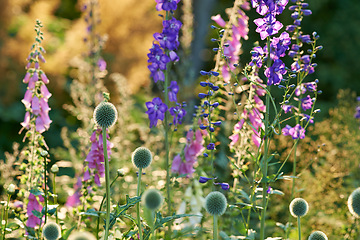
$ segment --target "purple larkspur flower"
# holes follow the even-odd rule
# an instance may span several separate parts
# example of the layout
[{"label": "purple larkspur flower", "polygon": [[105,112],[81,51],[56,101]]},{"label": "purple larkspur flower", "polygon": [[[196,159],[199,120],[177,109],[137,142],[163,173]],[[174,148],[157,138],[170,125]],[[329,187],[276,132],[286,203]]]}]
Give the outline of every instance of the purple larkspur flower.
[{"label": "purple larkspur flower", "polygon": [[287,125],[282,129],[282,134],[285,136],[290,136],[294,139],[298,139],[298,138],[302,139],[305,138],[305,129],[299,124],[296,125],[296,126],[292,128],[291,126]]},{"label": "purple larkspur flower", "polygon": [[164,81],[165,77],[163,71],[166,70],[166,66],[170,59],[165,53],[161,47],[157,44],[153,44],[152,48],[150,49],[150,53],[147,54],[148,58],[148,63],[151,63],[148,67],[151,73],[151,77],[153,78],[155,83],[160,80],[160,81]]},{"label": "purple larkspur flower", "polygon": [[179,0],[156,0],[157,5],[156,6],[157,11],[165,10],[166,11],[173,11],[177,9],[177,4],[181,1]]},{"label": "purple larkspur flower", "polygon": [[277,33],[282,28],[283,24],[276,20],[275,16],[271,14],[267,14],[264,18],[259,18],[254,20],[254,22],[257,26],[256,32],[257,32],[260,34],[261,40],[264,40],[266,37],[271,36]]},{"label": "purple larkspur flower", "polygon": [[314,123],[314,117],[307,114],[302,114],[304,120],[306,120],[306,122],[313,123]]},{"label": "purple larkspur flower", "polygon": [[271,67],[266,69],[264,73],[267,78],[268,78],[267,85],[276,85],[280,83],[283,78],[283,75],[286,74],[287,70],[285,69],[285,65],[280,59],[276,59]]},{"label": "purple larkspur flower", "polygon": [[182,25],[182,23],[173,17],[172,19],[163,21],[163,29],[162,33],[156,33],[153,35],[155,39],[159,42],[160,46],[164,49],[172,50],[176,50],[178,48],[179,44],[178,35],[179,37],[179,31]]},{"label": "purple larkspur flower", "polygon": [[216,178],[211,178],[200,176],[199,181],[201,183],[205,183],[209,181],[210,180],[214,179]]},{"label": "purple larkspur flower", "polygon": [[178,124],[182,124],[182,121],[186,114],[185,108],[184,110],[180,105],[175,106],[177,107],[171,107],[169,110],[170,113],[173,117],[173,123],[176,127]]},{"label": "purple larkspur flower", "polygon": [[276,37],[274,37],[271,41],[271,53],[272,51],[271,58],[274,60],[285,56],[285,52],[289,49],[289,45],[291,44],[291,39],[288,33],[287,32],[283,32],[278,38]]},{"label": "purple larkspur flower", "polygon": [[214,183],[214,185],[220,185],[223,190],[228,190],[230,187],[228,183]]},{"label": "purple larkspur flower", "polygon": [[176,81],[171,81],[170,86],[168,88],[169,90],[168,95],[169,101],[173,102],[177,102],[177,94],[179,90],[179,87]]},{"label": "purple larkspur flower", "polygon": [[260,15],[265,15],[270,12],[277,15],[282,13],[286,6],[288,2],[288,0],[251,0],[252,5]]},{"label": "purple larkspur flower", "polygon": [[150,122],[150,128],[155,127],[157,124],[158,120],[164,120],[165,114],[168,108],[166,104],[162,102],[162,101],[159,97],[155,97],[151,102],[146,102],[146,106],[148,110],[146,112],[148,115]]},{"label": "purple larkspur flower", "polygon": [[254,66],[255,63],[256,65],[256,66],[260,68],[262,65],[262,63],[265,51],[264,51],[262,47],[258,46],[256,48],[255,46],[251,52],[252,56],[251,59],[253,60],[251,61],[250,66]]},{"label": "purple larkspur flower", "polygon": [[281,107],[284,111],[284,113],[287,113],[291,111],[291,109],[295,106],[289,105],[285,105],[284,103]]},{"label": "purple larkspur flower", "polygon": [[304,111],[308,110],[306,109],[311,109],[312,107],[313,102],[311,97],[309,96],[311,95],[307,95],[306,97],[301,99],[301,105]]}]

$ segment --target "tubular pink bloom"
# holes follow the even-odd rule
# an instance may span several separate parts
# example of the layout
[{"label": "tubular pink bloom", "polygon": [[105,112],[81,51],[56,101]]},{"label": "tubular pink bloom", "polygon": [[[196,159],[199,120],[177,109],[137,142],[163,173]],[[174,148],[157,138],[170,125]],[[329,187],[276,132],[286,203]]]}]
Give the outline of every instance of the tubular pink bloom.
[{"label": "tubular pink bloom", "polygon": [[239,122],[234,125],[233,135],[230,136],[229,139],[232,140],[230,144],[230,147],[234,146],[238,141],[240,136],[240,131],[242,128],[245,122],[245,120],[243,117]]},{"label": "tubular pink bloom", "polygon": [[264,112],[266,111],[266,107],[261,99],[256,95],[254,95],[254,100],[256,105],[255,106],[259,111]]},{"label": "tubular pink bloom", "polygon": [[[42,209],[42,207],[39,202],[35,195],[34,196],[31,192],[28,199],[29,199],[29,201],[27,207],[27,213],[28,219],[26,225],[28,227],[34,228],[35,226],[40,225],[41,221],[41,219],[40,219],[35,216],[34,215],[32,211],[39,211],[39,213]],[[42,198],[40,198],[42,196],[39,196],[39,198],[40,202]]]},{"label": "tubular pink bloom", "polygon": [[25,75],[25,76],[23,80],[24,83],[29,83],[30,78],[30,74],[28,71]]},{"label": "tubular pink bloom", "polygon": [[77,190],[73,195],[68,197],[66,202],[65,205],[67,207],[75,207],[81,204],[81,203],[80,199],[81,195]]},{"label": "tubular pink bloom", "polygon": [[40,115],[41,121],[42,119],[43,124],[47,131],[48,128],[49,130],[50,125],[52,122],[52,121],[49,117],[48,112],[41,112]]},{"label": "tubular pink bloom", "polygon": [[49,80],[45,74],[46,73],[42,73],[41,76],[41,80],[46,84],[50,83],[49,82]]},{"label": "tubular pink bloom", "polygon": [[234,146],[238,141],[240,136],[239,133],[234,133],[233,135],[229,136],[230,141],[231,139],[230,146],[230,147]]},{"label": "tubular pink bloom", "polygon": [[50,109],[51,111],[51,109],[48,104],[46,100],[43,98],[41,98],[40,101],[40,105],[42,112],[49,112]]},{"label": "tubular pink bloom", "polygon": [[32,90],[35,88],[35,84],[38,80],[38,76],[37,72],[35,72],[32,77],[31,77],[29,81],[28,88]]},{"label": "tubular pink bloom", "polygon": [[255,146],[256,145],[258,147],[260,147],[261,138],[260,137],[259,132],[254,129],[253,130],[254,134],[252,134],[252,140]]},{"label": "tubular pink bloom", "polygon": [[220,14],[215,15],[217,16],[212,16],[211,19],[216,22],[219,26],[224,27],[226,26],[226,23],[222,18]]},{"label": "tubular pink bloom", "polygon": [[22,99],[21,101],[25,106],[26,108],[30,108],[31,106],[32,96],[32,92],[28,89],[25,93],[23,101]]},{"label": "tubular pink bloom", "polygon": [[90,174],[89,169],[87,169],[84,174],[83,177],[83,181],[88,181],[90,178]]},{"label": "tubular pink bloom", "polygon": [[180,166],[182,161],[181,158],[180,154],[179,154],[175,156],[172,163],[172,167],[171,168],[172,172],[179,172]]},{"label": "tubular pink bloom", "polygon": [[36,95],[34,96],[33,97],[31,102],[32,104],[32,111],[34,115],[39,115],[41,111],[40,107],[40,103],[39,99]]},{"label": "tubular pink bloom", "polygon": [[24,128],[29,129],[30,125],[30,112],[27,111],[25,114],[24,120],[21,124]]},{"label": "tubular pink bloom", "polygon": [[47,102],[48,100],[52,95],[48,90],[46,86],[47,85],[42,84],[40,88],[40,91],[43,96],[43,97]]},{"label": "tubular pink bloom", "polygon": [[46,129],[44,125],[44,123],[42,119],[40,118],[42,117],[37,117],[35,121],[36,127],[36,131],[40,133],[43,133]]},{"label": "tubular pink bloom", "polygon": [[94,182],[99,186],[101,186],[100,178],[98,174],[95,174],[94,177]]}]

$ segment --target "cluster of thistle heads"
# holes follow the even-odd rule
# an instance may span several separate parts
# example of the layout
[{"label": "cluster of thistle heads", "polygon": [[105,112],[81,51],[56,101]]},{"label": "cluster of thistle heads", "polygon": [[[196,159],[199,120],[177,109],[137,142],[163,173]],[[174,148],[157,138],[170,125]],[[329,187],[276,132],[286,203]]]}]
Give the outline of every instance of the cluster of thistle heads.
[{"label": "cluster of thistle heads", "polygon": [[[308,205],[307,201],[302,198],[297,198],[293,199],[289,206],[289,209],[292,216],[296,218],[300,218],[304,216],[308,213],[309,207],[309,203]],[[352,192],[348,199],[347,205],[350,212],[355,218],[360,218],[360,187],[359,187]],[[308,240],[328,240],[327,236],[324,232],[320,231],[315,231],[310,234]]]}]

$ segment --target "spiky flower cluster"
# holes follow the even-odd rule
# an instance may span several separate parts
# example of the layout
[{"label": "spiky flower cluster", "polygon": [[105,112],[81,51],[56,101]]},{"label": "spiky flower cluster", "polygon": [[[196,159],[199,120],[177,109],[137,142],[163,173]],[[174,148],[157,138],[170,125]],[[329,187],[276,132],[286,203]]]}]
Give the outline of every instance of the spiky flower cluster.
[{"label": "spiky flower cluster", "polygon": [[293,199],[289,206],[289,208],[290,212],[293,217],[302,217],[306,215],[308,211],[309,207],[307,201],[301,198],[297,198]]},{"label": "spiky flower cluster", "polygon": [[352,215],[357,218],[360,218],[360,187],[356,189],[351,193],[351,194],[348,199],[348,202],[347,202],[349,210]]},{"label": "spiky flower cluster", "polygon": [[159,191],[155,189],[149,189],[145,191],[142,196],[142,202],[144,206],[150,210],[154,211],[160,208],[163,202],[163,197]]},{"label": "spiky flower cluster", "polygon": [[205,208],[208,213],[212,215],[216,215],[219,216],[224,214],[226,210],[227,206],[227,200],[223,193],[216,191],[212,191],[214,192],[209,193],[205,199]]},{"label": "spiky flower cluster", "polygon": [[118,115],[117,111],[115,107],[112,103],[106,102],[102,102],[95,108],[94,115],[94,119],[97,125],[101,127],[102,128],[106,128],[106,129],[114,125],[117,119],[117,115]]},{"label": "spiky flower cluster", "polygon": [[313,232],[309,237],[308,240],[328,240],[328,239],[325,233],[321,231],[317,231]]},{"label": "spiky flower cluster", "polygon": [[53,222],[47,222],[43,227],[43,233],[42,231],[43,237],[47,240],[56,240],[60,238],[61,236],[61,230],[59,225]]},{"label": "spiky flower cluster", "polygon": [[135,167],[142,169],[146,168],[151,164],[152,160],[152,156],[151,152],[148,148],[144,147],[138,147],[132,154],[132,161]]}]

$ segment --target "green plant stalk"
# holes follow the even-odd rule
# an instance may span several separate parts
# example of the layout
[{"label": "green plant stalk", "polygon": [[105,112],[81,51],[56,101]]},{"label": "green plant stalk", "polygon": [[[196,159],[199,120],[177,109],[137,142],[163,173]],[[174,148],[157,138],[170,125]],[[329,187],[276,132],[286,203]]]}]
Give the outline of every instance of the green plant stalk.
[{"label": "green plant stalk", "polygon": [[[151,227],[152,233],[152,240],[156,240],[155,229],[155,217],[153,217],[152,221],[153,219],[153,226]],[[155,211],[152,211],[152,216],[155,216]]]},{"label": "green plant stalk", "polygon": [[213,238],[214,240],[218,240],[218,219],[217,215],[213,215]]},{"label": "green plant stalk", "polygon": [[301,240],[301,228],[300,217],[297,217],[298,228],[298,232],[299,240]]},{"label": "green plant stalk", "polygon": [[5,223],[3,227],[3,238],[1,239],[5,240],[6,239],[5,237],[6,233],[6,229],[8,217],[8,214],[9,204],[11,196],[12,195],[8,194],[8,200],[5,207]]},{"label": "green plant stalk", "polygon": [[[262,178],[263,181],[262,184],[263,189],[262,194],[262,206],[263,208],[261,214],[261,219],[260,236],[260,240],[264,240],[265,238],[265,225],[266,209],[267,203],[266,205],[267,189],[267,182],[266,184],[267,178],[268,163],[267,158],[268,158],[269,138],[269,118],[270,96],[270,86],[267,86],[266,103],[265,124],[264,122],[265,128],[264,150],[263,163],[263,169],[261,169],[263,175]],[[270,54],[270,37],[267,37],[267,40],[268,54]],[[271,64],[271,60],[270,55],[268,56],[267,67],[269,68]]]},{"label": "green plant stalk", "polygon": [[[166,156],[165,154],[166,163],[165,161],[166,167],[166,188],[167,194],[168,216],[171,216],[171,202],[172,204],[171,198],[170,177],[170,169],[169,148],[169,136],[168,111],[166,111],[165,114],[164,122],[165,138],[165,148]],[[168,92],[170,63],[167,63],[167,66],[165,71],[164,92],[164,97],[166,106],[169,106]],[[167,225],[168,225],[168,229],[167,230],[165,239],[170,239],[171,233],[171,229],[172,221],[169,221]],[[166,11],[166,20],[168,20],[170,16],[169,11]],[[167,50],[166,53],[168,52]]]},{"label": "green plant stalk", "polygon": [[[96,235],[97,239],[99,239],[98,235],[99,231],[100,221],[100,213],[98,213],[97,222]],[[99,211],[101,211],[106,195],[107,194],[104,194],[99,209]],[[115,182],[119,176],[117,175],[115,179],[114,179],[110,185],[110,189],[112,186]]]},{"label": "green plant stalk", "polygon": [[107,240],[108,238],[109,231],[110,215],[110,185],[109,166],[107,149],[107,145],[106,128],[103,127],[102,129],[103,139],[103,149],[104,153],[105,171],[105,175],[106,195],[106,216],[105,235],[104,240]]},{"label": "green plant stalk", "polygon": [[45,156],[44,158],[44,192],[45,196],[44,200],[45,206],[45,212],[44,214],[45,216],[44,222],[46,225],[47,221],[47,204],[48,200],[47,187],[47,161]]},{"label": "green plant stalk", "polygon": [[[137,215],[137,221],[139,234],[139,238],[140,240],[144,239],[142,237],[142,231],[140,215],[140,204],[138,201],[136,205]],[[139,168],[138,175],[137,192],[137,194],[138,198],[140,196],[141,188],[141,180],[142,172],[142,168]]]},{"label": "green plant stalk", "polygon": [[[54,173],[53,184],[53,188],[54,200],[54,204],[57,205],[57,201],[56,188],[56,173]],[[57,225],[58,223],[58,207],[56,207],[56,211],[55,213],[56,215],[55,214],[56,220]]]}]

